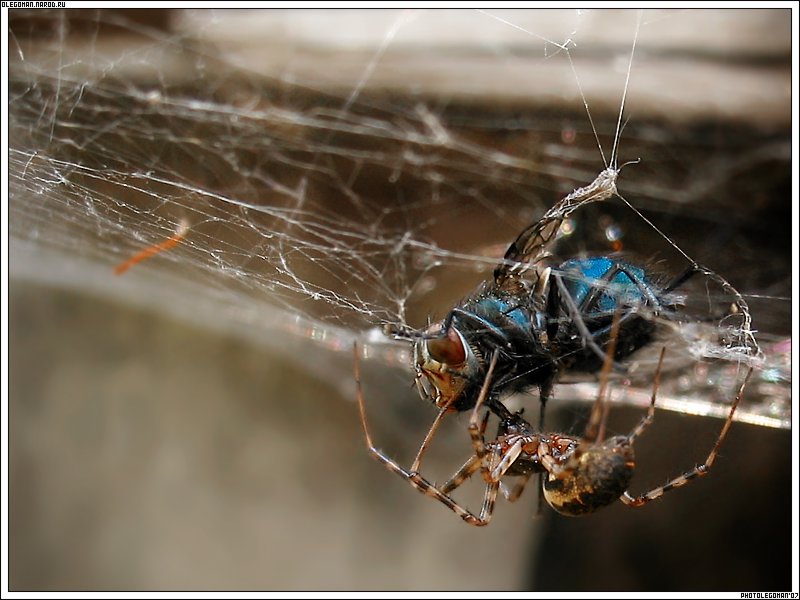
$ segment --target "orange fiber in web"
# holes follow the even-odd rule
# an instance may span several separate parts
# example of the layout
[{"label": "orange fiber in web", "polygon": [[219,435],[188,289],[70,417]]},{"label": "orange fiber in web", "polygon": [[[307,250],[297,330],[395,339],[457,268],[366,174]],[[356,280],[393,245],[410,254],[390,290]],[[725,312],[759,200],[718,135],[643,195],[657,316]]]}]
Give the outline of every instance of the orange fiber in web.
[{"label": "orange fiber in web", "polygon": [[182,222],[173,236],[163,241],[146,248],[129,259],[115,267],[114,272],[115,275],[122,275],[133,266],[162,252],[170,250],[179,244],[185,236],[188,230],[188,226]]}]

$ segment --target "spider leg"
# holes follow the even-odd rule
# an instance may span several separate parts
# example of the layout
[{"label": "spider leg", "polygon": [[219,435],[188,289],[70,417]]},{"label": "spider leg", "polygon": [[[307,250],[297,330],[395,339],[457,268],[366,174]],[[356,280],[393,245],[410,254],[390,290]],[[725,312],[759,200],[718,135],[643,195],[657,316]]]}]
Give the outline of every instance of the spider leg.
[{"label": "spider leg", "polygon": [[481,466],[481,460],[477,455],[472,455],[452,477],[444,484],[439,488],[443,493],[448,494],[468,480]]},{"label": "spider leg", "polygon": [[[492,480],[487,483],[484,498],[484,502],[480,513],[487,521],[490,517],[495,506],[497,492],[500,487],[500,480],[505,472],[521,453],[521,443],[517,443],[511,451],[501,456],[501,445],[492,443],[492,456],[491,463],[488,468],[492,471]],[[467,480],[478,470],[485,466],[485,460],[481,460],[477,455],[473,455],[448,482],[441,486],[440,491],[448,494]],[[510,503],[516,501],[523,491],[526,484],[530,478],[531,474],[521,475],[522,479],[509,493],[502,493]]]},{"label": "spider leg", "polygon": [[[491,463],[489,466],[491,473],[491,482],[487,484],[487,492],[489,487],[493,485],[499,487],[500,481],[508,470],[519,457],[522,453],[522,440],[518,440],[512,446],[503,453],[499,444],[493,444],[493,449]],[[504,492],[503,494],[509,502],[514,502],[519,498],[531,476],[531,472],[519,476],[521,479],[508,493]],[[469,465],[470,475],[480,468],[481,464],[474,455],[465,465]],[[453,489],[446,484],[441,490],[448,490]],[[456,475],[451,481],[455,484],[457,477]],[[471,466],[470,463],[476,463]]]},{"label": "spider leg", "polygon": [[658,498],[667,492],[685,485],[696,478],[704,476],[708,473],[715,460],[721,445],[724,440],[733,421],[734,414],[746,386],[752,374],[753,369],[751,366],[734,400],[727,418],[715,443],[704,463],[671,480],[666,484],[635,497],[626,492],[619,499],[629,507],[638,507]]},{"label": "spider leg", "polygon": [[427,449],[434,434],[440,425],[443,418],[449,409],[449,404],[441,408],[419,448],[419,449],[410,469],[413,472],[419,472],[421,461],[424,453]]},{"label": "spider leg", "polygon": [[[489,390],[498,356],[498,351],[495,351],[492,356],[487,373],[475,405],[471,414],[468,428],[475,455],[480,460],[480,467],[483,477],[487,484],[492,484],[494,480],[491,475],[488,467],[485,463],[486,449],[486,445],[479,416],[480,409],[486,400],[489,394]],[[485,429],[485,423],[482,428]]]},{"label": "spider leg", "polygon": [[480,513],[480,519],[482,519],[481,525],[488,524],[492,516],[496,500],[497,492],[499,488],[499,482],[493,482],[487,484],[482,507]]},{"label": "spider leg", "polygon": [[658,388],[660,384],[660,378],[662,365],[666,350],[666,347],[662,347],[654,378],[654,383],[649,408],[647,413],[641,420],[628,436],[628,443],[633,444],[635,438],[639,436],[647,427],[651,425],[654,419],[655,409],[655,404]]},{"label": "spider leg", "polygon": [[[444,493],[449,493],[461,485],[473,475],[481,466],[482,459],[476,454],[472,455],[452,477],[444,484],[439,489]],[[480,432],[482,438],[491,412],[487,411],[481,423]]]},{"label": "spider leg", "polygon": [[475,526],[483,526],[488,524],[492,514],[497,483],[493,492],[488,487],[481,513],[477,516],[459,504],[447,494],[443,493],[417,472],[407,470],[376,448],[372,441],[368,426],[361,382],[359,360],[357,343],[354,343],[354,370],[358,405],[367,448],[371,455],[388,469],[403,478],[413,487],[422,493],[437,500],[449,508],[466,522]]},{"label": "spider leg", "polygon": [[499,460],[493,465],[489,475],[492,481],[500,481],[507,471],[519,457],[522,453],[523,442],[522,439],[517,439],[505,452],[498,456]]},{"label": "spider leg", "polygon": [[541,442],[538,452],[540,463],[546,473],[545,477],[554,477],[560,479],[565,479],[571,476],[577,467],[577,459],[576,455],[581,447],[576,448],[576,452],[565,461],[561,462],[554,458],[550,450],[545,442]]},{"label": "spider leg", "polygon": [[[439,488],[440,492],[448,496],[455,489],[461,485],[471,477],[482,465],[482,460],[474,454],[453,476],[449,481]],[[485,488],[484,499],[479,518],[487,522],[489,521],[494,509],[497,494],[500,484],[499,480],[487,483]],[[496,461],[499,457],[500,446],[495,446],[493,450],[493,457]]]},{"label": "spider leg", "polygon": [[611,334],[607,350],[604,356],[604,361],[600,376],[600,385],[597,398],[593,406],[584,436],[583,444],[590,444],[602,441],[605,431],[605,424],[608,412],[605,399],[609,375],[614,361],[613,361],[620,324],[620,312],[618,309],[614,314],[611,327]]}]

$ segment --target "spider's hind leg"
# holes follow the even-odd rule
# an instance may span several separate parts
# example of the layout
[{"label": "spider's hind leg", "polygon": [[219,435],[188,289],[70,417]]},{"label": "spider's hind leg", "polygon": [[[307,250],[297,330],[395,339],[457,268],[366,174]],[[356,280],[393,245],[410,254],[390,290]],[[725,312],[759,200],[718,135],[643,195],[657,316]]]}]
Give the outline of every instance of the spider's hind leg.
[{"label": "spider's hind leg", "polygon": [[731,426],[735,412],[753,371],[753,367],[750,367],[744,380],[741,385],[733,402],[727,418],[713,447],[704,462],[670,481],[666,484],[653,489],[643,494],[633,497],[626,491],[619,499],[629,507],[638,507],[661,497],[664,493],[683,486],[697,478],[707,475]]}]

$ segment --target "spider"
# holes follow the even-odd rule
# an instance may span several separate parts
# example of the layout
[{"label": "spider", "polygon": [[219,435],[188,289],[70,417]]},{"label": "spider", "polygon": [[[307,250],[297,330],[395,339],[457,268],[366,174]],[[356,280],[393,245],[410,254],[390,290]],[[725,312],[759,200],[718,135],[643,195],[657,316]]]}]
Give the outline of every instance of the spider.
[{"label": "spider", "polygon": [[[662,349],[654,380],[650,405],[647,413],[628,435],[604,438],[605,422],[608,412],[604,397],[609,372],[612,368],[615,342],[621,319],[615,318],[612,324],[611,341],[604,362],[600,388],[584,436],[579,438],[559,433],[536,433],[520,412],[512,414],[501,404],[494,408],[502,413],[497,437],[488,443],[484,436],[489,410],[481,420],[479,414],[489,395],[499,353],[493,354],[479,395],[471,414],[469,429],[475,454],[439,489],[419,473],[421,449],[410,469],[406,469],[377,449],[369,432],[361,381],[357,345],[354,345],[354,370],[360,415],[368,452],[389,470],[395,472],[420,492],[444,504],[470,525],[483,526],[490,523],[502,477],[520,477],[521,481],[505,496],[512,502],[519,497],[531,475],[537,473],[543,474],[542,485],[544,499],[558,513],[568,516],[578,516],[591,513],[618,500],[631,507],[642,506],[670,491],[708,473],[731,426],[735,412],[754,367],[750,367],[737,393],[717,440],[703,463],[660,486],[645,493],[633,496],[627,491],[634,472],[634,442],[654,420],[656,399],[664,353]],[[477,471],[481,471],[486,485],[481,511],[476,515],[453,499],[450,493]],[[423,445],[429,441],[430,432]]]}]

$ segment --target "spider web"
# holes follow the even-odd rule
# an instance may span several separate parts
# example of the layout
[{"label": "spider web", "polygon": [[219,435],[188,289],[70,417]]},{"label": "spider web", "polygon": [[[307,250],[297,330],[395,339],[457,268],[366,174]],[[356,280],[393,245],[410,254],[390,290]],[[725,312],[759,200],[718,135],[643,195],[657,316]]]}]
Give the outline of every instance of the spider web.
[{"label": "spider web", "polygon": [[[586,100],[605,156],[613,145],[622,92],[630,75],[619,161],[642,159],[622,172],[619,191],[684,250],[729,280],[747,298],[765,358],[737,418],[764,425],[789,427],[790,308],[788,202],[790,173],[789,26],[782,11],[751,11],[746,23],[732,12],[594,11],[388,11],[126,11],[11,12],[9,35],[9,226],[12,276],[73,288],[143,306],[281,350],[289,338],[309,338],[336,352],[349,352],[356,338],[367,343],[367,357],[409,368],[409,349],[378,334],[381,324],[420,325],[440,317],[489,275],[511,240],[559,198],[593,179],[605,166],[581,96]],[[570,219],[563,246],[575,252],[607,252],[619,248],[674,275],[686,267],[654,230],[619,201],[611,201]],[[662,391],[658,405],[678,411],[724,416],[742,356],[691,338],[698,363]],[[179,230],[185,235],[174,247],[116,277],[113,268],[149,246],[171,239]],[[647,388],[622,389],[619,401],[646,405]],[[707,286],[697,296],[710,308],[729,299]],[[592,401],[595,385],[572,386],[568,396]],[[634,69],[627,68],[638,19]],[[326,374],[347,382],[348,373]]]}]

